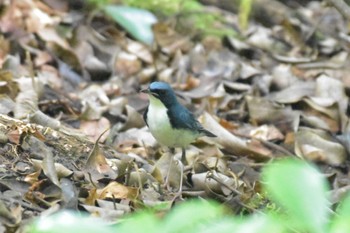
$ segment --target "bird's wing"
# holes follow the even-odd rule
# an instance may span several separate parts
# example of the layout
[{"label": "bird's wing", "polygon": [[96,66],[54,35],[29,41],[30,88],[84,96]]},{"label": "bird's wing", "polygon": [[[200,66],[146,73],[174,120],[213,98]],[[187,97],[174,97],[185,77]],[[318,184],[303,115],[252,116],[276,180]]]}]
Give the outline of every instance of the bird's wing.
[{"label": "bird's wing", "polygon": [[175,107],[173,107],[168,109],[168,116],[170,120],[171,125],[175,128],[180,129],[196,130],[195,118],[194,117],[192,113],[190,112],[185,108],[179,105]]},{"label": "bird's wing", "polygon": [[186,129],[196,131],[207,136],[211,137],[215,137],[217,136],[202,127],[203,126],[197,121],[195,117],[188,109],[184,107],[179,105],[179,107],[175,109],[170,109],[168,110],[168,114],[170,121],[171,125],[175,128],[182,129]]},{"label": "bird's wing", "polygon": [[148,126],[147,121],[148,105],[143,114],[143,118],[147,126]]}]

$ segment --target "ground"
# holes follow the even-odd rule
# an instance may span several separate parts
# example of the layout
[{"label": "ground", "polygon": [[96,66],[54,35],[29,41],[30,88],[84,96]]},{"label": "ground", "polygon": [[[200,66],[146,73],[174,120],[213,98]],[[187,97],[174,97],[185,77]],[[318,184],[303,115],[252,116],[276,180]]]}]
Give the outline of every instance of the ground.
[{"label": "ground", "polygon": [[[193,198],[214,199],[228,206],[233,213],[250,214],[263,205],[260,177],[261,169],[269,162],[286,156],[313,162],[326,176],[331,188],[331,203],[337,203],[349,189],[349,97],[350,93],[349,26],[346,13],[334,8],[330,0],[327,5],[319,1],[272,1],[264,8],[264,1],[255,1],[247,25],[242,22],[242,11],[225,2],[205,1],[204,13],[220,17],[213,26],[220,34],[205,31],[179,13],[168,16],[157,16],[159,22],[152,26],[154,38],[150,46],[103,11],[95,10],[87,2],[14,0],[1,2],[0,21],[0,140],[0,203],[6,210],[1,222],[3,229],[17,229],[30,220],[45,213],[62,209],[72,209],[100,215],[105,219],[116,220],[128,213],[150,206],[167,203],[168,209],[179,202]],[[148,96],[138,92],[156,80],[168,82],[176,91],[179,101],[191,110],[206,129],[215,134],[217,138],[201,138],[187,148],[187,156],[182,175],[182,164],[177,160],[181,154],[181,148],[177,148],[174,155],[166,148],[159,146],[148,130],[141,116],[148,103]],[[169,185],[163,183],[169,173]]]}]

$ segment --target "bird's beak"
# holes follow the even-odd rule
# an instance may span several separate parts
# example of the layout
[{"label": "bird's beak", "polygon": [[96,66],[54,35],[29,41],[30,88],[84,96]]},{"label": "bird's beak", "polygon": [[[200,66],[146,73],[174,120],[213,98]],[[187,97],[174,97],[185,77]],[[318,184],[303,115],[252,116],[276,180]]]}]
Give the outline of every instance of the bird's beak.
[{"label": "bird's beak", "polygon": [[157,93],[153,92],[148,88],[146,89],[144,89],[140,91],[140,92],[152,95],[153,96],[157,97],[159,95]]},{"label": "bird's beak", "polygon": [[144,93],[149,94],[151,93],[149,88],[145,89],[144,89],[140,91],[140,92]]}]

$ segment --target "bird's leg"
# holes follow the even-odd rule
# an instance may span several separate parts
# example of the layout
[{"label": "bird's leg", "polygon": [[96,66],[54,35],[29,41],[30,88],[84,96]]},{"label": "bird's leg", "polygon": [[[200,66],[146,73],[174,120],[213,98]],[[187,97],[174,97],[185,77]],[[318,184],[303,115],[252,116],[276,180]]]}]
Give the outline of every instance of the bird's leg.
[{"label": "bird's leg", "polygon": [[[177,161],[176,165],[180,166],[180,178],[179,189],[176,195],[176,197],[181,196],[182,192],[183,179],[184,167],[182,160],[186,160],[185,154],[185,150],[186,149],[182,148],[182,156],[181,161],[176,159]],[[170,191],[171,187],[170,186],[170,181],[169,179],[171,171],[174,158],[172,155],[170,158],[169,167],[165,182],[167,190]],[[169,148],[173,155],[175,154],[175,149],[173,148]]]},{"label": "bird's leg", "polygon": [[174,198],[174,200],[179,197],[180,197],[181,200],[182,198],[182,191],[183,179],[184,171],[184,167],[183,163],[179,160],[177,160],[178,167],[179,165],[180,167],[180,180],[179,189],[176,194]]},{"label": "bird's leg", "polygon": [[182,162],[180,161],[179,160],[180,169],[181,167],[180,172],[181,172],[180,175],[180,184],[178,194],[179,192],[181,196],[182,192],[183,179],[184,173],[184,166]]},{"label": "bird's leg", "polygon": [[173,156],[170,156],[169,168],[168,169],[167,175],[165,180],[165,184],[168,191],[170,191],[170,180],[169,180],[172,164],[173,160]]},{"label": "bird's leg", "polygon": [[186,150],[183,146],[182,150],[181,161],[184,166],[186,163]]},{"label": "bird's leg", "polygon": [[175,153],[175,148],[173,147],[169,147],[170,153],[171,151],[172,156],[170,156],[169,168],[168,169],[167,175],[165,180],[165,184],[168,191],[170,191],[170,181],[169,179],[172,165],[173,159],[173,157]]},{"label": "bird's leg", "polygon": [[[176,159],[176,161],[175,165],[180,167],[180,177],[179,188],[174,197],[174,200],[179,197],[182,199],[182,190],[183,182],[184,170],[184,166],[180,160]],[[166,186],[168,191],[170,191],[170,181],[169,183],[170,170],[173,163],[173,157],[171,157],[170,166],[167,177],[166,178]]]}]

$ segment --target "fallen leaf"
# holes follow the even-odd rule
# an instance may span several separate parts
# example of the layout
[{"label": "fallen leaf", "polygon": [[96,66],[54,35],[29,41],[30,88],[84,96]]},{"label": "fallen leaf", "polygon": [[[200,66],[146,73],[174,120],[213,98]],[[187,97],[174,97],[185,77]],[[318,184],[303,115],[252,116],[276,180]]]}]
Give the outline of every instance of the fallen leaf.
[{"label": "fallen leaf", "polygon": [[102,189],[98,189],[97,192],[98,199],[104,199],[109,198],[116,199],[114,198],[126,199],[124,198],[132,199],[132,200],[138,197],[138,189],[136,188],[128,187],[121,184],[117,182],[110,182],[106,187]]}]

